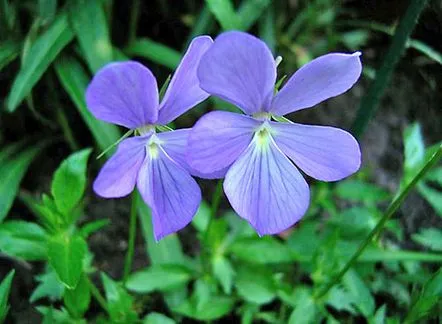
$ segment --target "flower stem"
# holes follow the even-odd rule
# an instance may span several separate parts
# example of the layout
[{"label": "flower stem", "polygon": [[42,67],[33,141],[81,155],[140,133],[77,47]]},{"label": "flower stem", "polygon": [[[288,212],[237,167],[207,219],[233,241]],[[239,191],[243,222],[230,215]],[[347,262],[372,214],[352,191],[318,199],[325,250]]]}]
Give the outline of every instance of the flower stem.
[{"label": "flower stem", "polygon": [[137,27],[139,18],[140,4],[140,0],[133,0],[130,13],[129,29],[128,36],[128,44],[131,44],[136,38]]},{"label": "flower stem", "polygon": [[98,288],[97,288],[89,277],[90,276],[85,275],[89,288],[92,294],[99,304],[107,313],[109,313],[108,306],[107,308],[107,303],[105,299],[101,294]]},{"label": "flower stem", "polygon": [[384,225],[395,212],[418,182],[431,168],[434,164],[438,162],[442,155],[442,145],[440,145],[438,150],[433,155],[426,163],[419,172],[412,180],[393,200],[375,227],[359,246],[357,250],[351,258],[334,278],[322,289],[315,295],[315,299],[317,300],[327,294],[332,287],[340,281],[345,274],[355,262],[365,249],[371,242],[374,237],[379,235],[383,229]]},{"label": "flower stem", "polygon": [[357,137],[361,136],[367,126],[369,121],[374,114],[390,80],[395,67],[404,51],[408,40],[417,22],[419,17],[425,6],[427,0],[411,0],[407,10],[400,22],[393,37],[392,42],[379,70],[377,71],[375,80],[370,86],[368,91],[362,99],[361,104],[358,110],[356,118],[352,128],[353,132]]},{"label": "flower stem", "polygon": [[125,261],[123,277],[123,283],[126,283],[131,270],[133,261],[135,245],[136,232],[137,214],[137,198],[138,196],[136,190],[132,195],[132,202],[130,214],[129,234],[128,243],[128,248]]}]

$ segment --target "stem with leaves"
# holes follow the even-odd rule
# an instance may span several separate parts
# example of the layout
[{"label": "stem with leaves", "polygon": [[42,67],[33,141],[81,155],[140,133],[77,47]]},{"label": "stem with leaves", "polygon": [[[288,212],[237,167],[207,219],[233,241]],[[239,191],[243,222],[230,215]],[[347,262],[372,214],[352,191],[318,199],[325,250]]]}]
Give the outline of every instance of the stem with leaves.
[{"label": "stem with leaves", "polygon": [[351,258],[334,278],[322,289],[315,295],[315,299],[317,300],[326,295],[334,285],[338,284],[347,271],[348,271],[362,253],[367,246],[372,242],[373,238],[378,237],[382,231],[386,223],[399,207],[411,191],[417,184],[420,179],[430,170],[432,166],[436,164],[442,156],[442,145],[440,145],[438,150],[433,155],[426,163],[408,185],[396,196],[375,227],[364,240]]}]

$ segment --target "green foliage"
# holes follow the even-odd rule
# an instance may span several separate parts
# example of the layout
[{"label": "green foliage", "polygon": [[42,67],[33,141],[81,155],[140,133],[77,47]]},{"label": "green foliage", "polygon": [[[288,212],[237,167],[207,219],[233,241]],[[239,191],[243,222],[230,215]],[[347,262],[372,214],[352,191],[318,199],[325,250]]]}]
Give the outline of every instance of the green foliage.
[{"label": "green foliage", "polygon": [[5,278],[1,281],[0,286],[0,322],[4,321],[9,310],[8,299],[11,287],[12,282],[15,272],[14,270],[11,270]]}]

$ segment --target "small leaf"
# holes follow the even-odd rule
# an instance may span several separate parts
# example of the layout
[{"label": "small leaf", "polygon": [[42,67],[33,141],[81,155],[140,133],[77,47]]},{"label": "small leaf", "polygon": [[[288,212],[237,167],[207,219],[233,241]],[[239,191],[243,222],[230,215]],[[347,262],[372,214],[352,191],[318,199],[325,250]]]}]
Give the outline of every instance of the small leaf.
[{"label": "small leaf", "polygon": [[211,214],[211,210],[209,205],[206,201],[202,201],[198,209],[196,214],[192,220],[192,225],[200,232],[205,232],[209,223],[210,218]]},{"label": "small leaf", "polygon": [[434,209],[438,215],[442,217],[442,192],[441,192],[426,185],[422,183],[417,184],[417,188],[419,192],[427,201]]},{"label": "small leaf", "polygon": [[87,281],[86,274],[83,273],[75,289],[66,289],[64,295],[64,302],[67,308],[73,316],[77,318],[81,318],[88,309],[91,299],[91,294],[88,282]]},{"label": "small leaf", "polygon": [[[100,150],[104,150],[110,146],[120,138],[120,132],[117,126],[103,122],[95,118],[89,110],[86,105],[84,93],[89,82],[89,77],[80,63],[75,58],[65,55],[63,55],[55,61],[55,70],[62,85],[75,105],[78,111],[92,134],[100,149]],[[108,158],[114,153],[113,149],[106,154]]]},{"label": "small leaf", "polygon": [[137,314],[133,307],[133,298],[126,292],[122,286],[114,281],[104,273],[101,273],[103,284],[108,305],[108,310],[111,318],[113,322],[118,323],[132,323],[136,322],[137,318]]},{"label": "small leaf", "polygon": [[36,279],[39,283],[33,292],[29,300],[32,303],[42,298],[48,298],[52,301],[60,300],[63,295],[65,289],[64,285],[60,283],[54,270],[50,267],[48,267],[47,272],[43,274],[36,277]]},{"label": "small leaf", "polygon": [[70,214],[72,211],[80,201],[84,193],[86,185],[86,171],[88,158],[91,152],[91,149],[85,149],[71,155],[61,163],[60,167],[56,171],[54,175],[51,187],[51,191],[58,209],[70,222]]},{"label": "small leaf", "polygon": [[175,70],[179,63],[181,59],[181,55],[178,51],[160,43],[151,40],[146,38],[140,38],[131,43],[126,49],[125,47],[124,53],[129,56],[139,56],[147,59],[153,62],[164,66],[172,70]]},{"label": "small leaf", "polygon": [[343,283],[345,287],[352,296],[355,301],[355,305],[361,312],[364,316],[368,318],[374,313],[375,305],[374,299],[365,283],[363,281],[359,276],[357,272],[351,269],[343,276]]},{"label": "small leaf", "polygon": [[238,269],[238,273],[235,281],[235,285],[239,295],[246,301],[257,304],[266,304],[272,301],[276,296],[276,286],[272,276],[272,272],[268,271],[264,268],[254,267],[249,268],[244,266]]},{"label": "small leaf", "polygon": [[5,319],[9,309],[8,300],[12,282],[15,272],[15,270],[11,270],[8,274],[2,281],[0,284],[0,324],[1,322],[2,324]]},{"label": "small leaf", "polygon": [[211,298],[204,303],[199,305],[198,307],[188,299],[178,307],[174,308],[173,311],[188,317],[201,321],[212,321],[220,318],[226,315],[232,311],[234,305],[234,301],[232,298],[220,296],[211,296]]},{"label": "small leaf", "polygon": [[420,168],[424,162],[425,152],[425,147],[422,136],[420,124],[416,123],[409,126],[408,126],[404,133],[404,143],[405,147],[404,149],[405,161],[404,165],[405,173],[405,177],[411,179],[415,174],[416,170]]},{"label": "small leaf", "polygon": [[93,221],[88,223],[83,226],[80,230],[81,235],[86,238],[91,235],[98,231],[104,227],[110,224],[110,220],[108,219],[101,219],[99,220]]},{"label": "small leaf", "polygon": [[302,324],[315,323],[320,322],[315,320],[319,312],[315,304],[310,292],[306,289],[298,289],[297,296],[298,302],[294,310],[289,317],[288,324]]},{"label": "small leaf", "polygon": [[129,290],[140,293],[146,293],[157,290],[164,291],[169,291],[181,286],[186,283],[192,278],[188,270],[182,266],[178,265],[169,265],[155,265],[145,270],[136,272],[130,275],[127,281],[126,286]]},{"label": "small leaf", "polygon": [[339,183],[336,187],[336,195],[342,199],[359,202],[363,202],[367,204],[375,204],[389,199],[390,195],[384,190],[372,184],[368,183],[358,180],[346,180]]},{"label": "small leaf", "polygon": [[12,113],[21,102],[30,92],[33,87],[39,80],[49,66],[61,51],[73,38],[73,34],[69,26],[66,14],[60,13],[51,26],[47,29],[45,33],[38,37],[29,50],[27,57],[16,77],[11,88],[7,102],[7,110]]},{"label": "small leaf", "polygon": [[113,60],[113,51],[110,39],[109,31],[106,18],[100,1],[80,0],[73,0],[69,9],[69,17],[83,53],[91,71],[95,73],[102,67]]},{"label": "small leaf", "polygon": [[225,294],[230,295],[231,293],[233,283],[233,279],[235,272],[231,264],[228,259],[223,256],[219,255],[214,257],[212,261],[212,270],[214,275],[217,279],[221,285]]},{"label": "small leaf", "polygon": [[48,250],[49,262],[56,272],[60,281],[69,289],[75,289],[80,279],[83,272],[83,263],[85,259],[87,250],[87,244],[81,236],[77,235],[70,236],[66,233],[61,233],[50,238],[48,244]]},{"label": "small leaf", "polygon": [[431,249],[438,251],[442,251],[442,231],[436,228],[428,228],[426,229],[421,229],[421,231],[417,234],[413,234],[412,237],[414,241],[423,245]]},{"label": "small leaf", "polygon": [[26,172],[31,162],[46,144],[41,144],[28,148],[12,157],[7,158],[1,162],[0,167],[0,221],[1,223],[8,213],[16,196],[20,183]]},{"label": "small leaf", "polygon": [[30,261],[38,261],[47,259],[47,255],[46,234],[45,230],[38,225],[34,223],[22,221],[10,221],[0,224],[0,251],[1,251],[13,257],[20,258]]},{"label": "small leaf", "polygon": [[175,324],[175,321],[172,319],[162,314],[154,312],[153,312],[149,314],[143,319],[143,324]]},{"label": "small leaf", "polygon": [[386,305],[384,304],[378,309],[373,317],[369,320],[369,324],[383,324],[385,323],[386,315]]}]

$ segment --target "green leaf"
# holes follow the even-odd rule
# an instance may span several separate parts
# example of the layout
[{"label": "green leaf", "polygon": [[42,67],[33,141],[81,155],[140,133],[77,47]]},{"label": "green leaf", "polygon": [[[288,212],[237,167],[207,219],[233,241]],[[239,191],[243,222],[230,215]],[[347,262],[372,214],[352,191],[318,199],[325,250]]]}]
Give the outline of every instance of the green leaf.
[{"label": "green leaf", "polygon": [[235,272],[231,264],[228,259],[221,255],[216,255],[212,260],[212,272],[219,282],[225,294],[230,295],[231,293]]},{"label": "green leaf", "polygon": [[[120,138],[120,132],[117,126],[103,122],[95,118],[89,110],[86,105],[84,94],[89,81],[89,77],[79,62],[75,58],[65,55],[61,55],[55,62],[55,70],[62,85],[72,100],[81,116],[91,132],[100,149],[104,150],[110,146]],[[105,154],[109,157],[113,154],[113,150]]]},{"label": "green leaf", "polygon": [[318,233],[317,228],[317,224],[314,222],[305,221],[295,227],[292,233],[287,241],[287,245],[297,256],[310,260],[311,256],[315,254],[316,251],[321,244],[321,239]]},{"label": "green leaf", "polygon": [[231,0],[206,0],[208,7],[219,23],[224,30],[240,29],[240,22],[232,3]]},{"label": "green leaf", "polygon": [[369,320],[369,324],[383,324],[385,323],[386,315],[386,305],[384,304],[378,309],[373,317]]},{"label": "green leaf", "polygon": [[421,128],[418,123],[414,123],[406,128],[404,135],[404,153],[405,157],[404,166],[404,180],[406,185],[415,174],[417,170],[421,167],[424,162],[425,154],[425,147],[424,142],[422,137]]},{"label": "green leaf", "polygon": [[124,49],[124,53],[129,56],[140,56],[160,65],[162,65],[172,70],[175,70],[179,63],[181,59],[181,54],[177,51],[167,46],[157,42],[151,40],[146,38],[141,38],[136,40],[130,44]]},{"label": "green leaf", "polygon": [[423,245],[433,250],[440,251],[442,251],[442,231],[436,228],[428,228],[426,229],[421,229],[421,231],[417,234],[413,234],[412,237],[414,241]]},{"label": "green leaf", "polygon": [[239,18],[238,18],[240,22],[241,30],[247,30],[251,27],[271,3],[271,0],[244,0],[238,10],[237,14]]},{"label": "green leaf", "polygon": [[186,283],[191,279],[191,275],[188,269],[182,266],[169,264],[170,265],[155,265],[147,269],[131,274],[127,281],[126,286],[129,290],[140,293],[148,293],[155,290],[166,291],[173,290],[176,288],[181,286]]},{"label": "green leaf", "polygon": [[60,281],[69,289],[75,289],[80,279],[83,272],[83,263],[85,259],[87,250],[87,245],[84,239],[78,235],[70,235],[66,233],[61,233],[50,238],[48,244],[48,250],[49,262],[56,272]]},{"label": "green leaf", "polygon": [[86,274],[83,273],[75,289],[66,289],[64,295],[64,303],[71,314],[76,318],[81,318],[88,309],[91,299],[91,294],[88,281],[87,282]]},{"label": "green leaf", "polygon": [[336,187],[336,191],[337,196],[343,199],[353,201],[359,202],[363,202],[367,204],[373,204],[381,202],[389,199],[390,195],[384,190],[372,184],[367,183],[359,180],[346,180],[339,183]]},{"label": "green leaf", "polygon": [[15,273],[15,270],[11,270],[8,274],[2,281],[0,284],[0,324],[1,322],[2,324],[5,319],[9,309],[8,300],[9,295],[13,278]]},{"label": "green leaf", "polygon": [[143,319],[143,324],[175,324],[175,321],[172,319],[162,314],[154,312],[153,312],[149,314]]},{"label": "green leaf", "polygon": [[61,163],[61,164],[54,174],[51,187],[51,191],[58,209],[67,219],[68,223],[73,220],[71,215],[70,215],[73,210],[80,201],[84,193],[86,186],[86,176],[87,162],[92,149],[84,149],[86,150],[79,151],[71,155]]},{"label": "green leaf", "polygon": [[114,281],[104,273],[101,273],[103,284],[108,305],[108,311],[113,323],[135,323],[137,319],[137,314],[134,309],[133,300],[132,296],[127,293],[122,286]]},{"label": "green leaf", "polygon": [[108,219],[101,219],[99,220],[93,221],[88,223],[83,226],[80,230],[81,235],[86,238],[94,233],[98,231],[104,227],[110,224],[110,220]]},{"label": "green leaf", "polygon": [[206,229],[209,224],[211,213],[211,209],[209,205],[206,201],[202,201],[198,209],[196,214],[192,220],[192,225],[200,232],[205,232]]},{"label": "green leaf", "polygon": [[19,42],[13,41],[7,41],[0,44],[0,71],[18,56],[19,55],[21,46]]},{"label": "green leaf", "polygon": [[417,187],[417,188],[419,192],[428,202],[434,209],[438,215],[442,217],[442,192],[441,192],[426,185],[422,183],[419,183]]},{"label": "green leaf", "polygon": [[60,310],[52,308],[52,307],[39,306],[35,308],[43,315],[43,319],[42,324],[86,324],[85,320],[76,319],[72,318],[68,312],[64,309]]},{"label": "green leaf", "polygon": [[31,162],[46,144],[41,144],[28,148],[12,157],[4,160],[0,163],[0,178],[1,180],[0,185],[0,223],[6,217],[16,196],[20,183],[26,172]]},{"label": "green leaf", "polygon": [[46,24],[52,21],[55,16],[57,7],[57,0],[39,0],[38,3],[38,7],[39,17],[42,21],[42,24]]},{"label": "green leaf", "polygon": [[355,305],[367,319],[369,317],[374,313],[375,308],[375,304],[374,299],[365,283],[363,281],[359,276],[357,272],[351,269],[347,271],[343,278],[343,285],[353,297]]},{"label": "green leaf", "polygon": [[74,31],[79,41],[80,46],[91,71],[95,73],[102,67],[113,60],[113,51],[106,18],[100,1],[80,0],[74,0],[69,8],[69,17]]},{"label": "green leaf", "polygon": [[329,223],[336,225],[341,229],[341,235],[345,238],[358,239],[362,236],[368,235],[369,232],[375,227],[377,222],[380,217],[380,212],[372,208],[356,207],[351,208],[347,209],[333,217],[329,219]]},{"label": "green leaf", "polygon": [[256,267],[248,267],[242,266],[238,269],[238,273],[235,281],[235,285],[239,295],[246,301],[257,304],[266,304],[272,301],[276,296],[276,291],[277,291],[275,283],[273,279],[272,272],[264,268]]},{"label": "green leaf", "polygon": [[29,50],[27,57],[16,77],[11,88],[7,102],[7,110],[12,113],[21,102],[30,92],[33,87],[39,80],[49,66],[61,51],[73,38],[73,34],[69,27],[68,21],[65,14],[61,12],[50,27],[42,35],[38,37]]},{"label": "green leaf", "polygon": [[294,310],[289,317],[288,324],[298,324],[317,323],[318,310],[316,304],[315,306],[314,300],[309,290],[305,289],[298,289],[297,298],[298,302]]},{"label": "green leaf", "polygon": [[355,314],[356,312],[353,306],[354,299],[352,295],[346,290],[338,286],[334,286],[330,291],[327,296],[327,298],[326,303],[334,308],[339,311],[346,311],[352,313],[350,314]]},{"label": "green leaf", "polygon": [[52,302],[61,299],[65,290],[65,286],[60,283],[54,270],[50,267],[48,267],[47,272],[43,274],[36,277],[36,279],[39,283],[33,292],[29,300],[32,303],[42,298],[49,298]]},{"label": "green leaf", "polygon": [[26,222],[17,220],[18,221],[8,221],[0,224],[0,251],[1,251],[13,257],[19,258],[30,261],[38,261],[47,259],[47,255],[46,234],[45,230],[35,223]]},{"label": "green leaf", "polygon": [[189,317],[201,321],[212,321],[220,318],[226,315],[232,311],[234,305],[234,301],[232,298],[220,296],[210,296],[212,297],[205,302],[201,303],[197,307],[196,303],[192,300],[187,300],[178,307],[177,307],[172,310],[187,317]]},{"label": "green leaf", "polygon": [[237,240],[230,248],[230,251],[237,257],[242,260],[247,262],[261,264],[284,263],[288,263],[298,259],[296,257],[289,247],[280,242],[276,239],[272,237],[264,237],[262,238],[246,238]]}]

